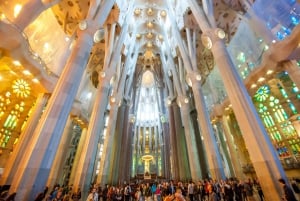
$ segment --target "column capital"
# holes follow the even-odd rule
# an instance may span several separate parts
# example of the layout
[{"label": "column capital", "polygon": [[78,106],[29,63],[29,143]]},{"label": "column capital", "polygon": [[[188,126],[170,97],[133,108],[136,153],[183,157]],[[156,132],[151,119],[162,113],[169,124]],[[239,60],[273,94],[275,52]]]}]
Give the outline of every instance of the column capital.
[{"label": "column capital", "polygon": [[226,34],[223,29],[217,28],[213,28],[206,30],[201,36],[201,40],[203,45],[208,49],[211,49],[213,45],[213,43],[218,41],[220,40],[224,40]]}]

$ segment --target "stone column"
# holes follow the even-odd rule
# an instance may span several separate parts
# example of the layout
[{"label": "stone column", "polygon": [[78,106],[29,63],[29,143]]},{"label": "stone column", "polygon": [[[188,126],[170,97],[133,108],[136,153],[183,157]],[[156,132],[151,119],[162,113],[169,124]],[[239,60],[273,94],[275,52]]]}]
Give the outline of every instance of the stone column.
[{"label": "stone column", "polygon": [[[109,81],[110,79],[106,77],[100,77],[100,81],[101,85],[98,86],[97,93],[95,99],[93,108],[90,119],[89,127],[87,131],[86,137],[86,141],[84,143],[77,168],[77,174],[74,181],[74,188],[81,188],[84,193],[88,192],[93,172],[90,168],[96,157],[98,144],[100,137],[100,135],[104,128],[105,119],[104,118],[108,102],[110,87]],[[106,153],[103,152],[102,156]]]},{"label": "stone column", "polygon": [[234,175],[231,176],[234,176],[240,179],[244,179],[244,175],[242,171],[242,167],[240,162],[239,161],[239,157],[237,153],[237,149],[234,141],[232,136],[231,135],[230,130],[228,127],[227,119],[225,115],[223,114],[222,118],[220,120],[222,124],[223,130],[223,132],[225,136],[230,155],[230,161],[232,164],[234,171]]},{"label": "stone column", "polygon": [[207,47],[209,47],[209,40],[211,40],[211,46],[213,54],[223,80],[229,99],[232,104],[233,111],[234,111],[246,142],[247,147],[259,180],[261,181],[262,188],[265,192],[265,196],[272,200],[280,200],[280,186],[277,179],[280,177],[286,178],[286,176],[277,154],[265,129],[258,115],[250,97],[244,85],[242,80],[239,76],[229,55],[226,49],[224,42],[214,34],[221,33],[216,29],[205,32],[204,36],[204,40],[208,40]]},{"label": "stone column", "polygon": [[176,128],[175,134],[176,144],[175,144],[171,146],[176,146],[177,151],[176,153],[178,161],[179,178],[175,178],[173,179],[180,180],[184,180],[188,178],[189,179],[191,178],[191,174],[189,164],[189,157],[187,149],[187,145],[185,135],[188,135],[188,133],[185,133],[185,129],[183,128],[182,117],[186,117],[186,116],[181,114],[181,111],[177,104],[173,104],[172,107],[173,107],[175,126],[175,130]]},{"label": "stone column", "polygon": [[[109,124],[107,128],[107,132],[106,136],[105,141],[108,141],[108,145],[107,149],[111,150],[110,152],[106,152],[106,156],[101,156],[104,157],[106,162],[104,163],[108,163],[108,176],[107,180],[102,182],[103,184],[108,183],[112,184],[116,184],[116,180],[115,182],[114,179],[116,175],[114,175],[119,173],[114,172],[115,168],[115,166],[119,157],[120,149],[122,145],[117,143],[122,143],[120,133],[119,133],[117,128],[115,127],[118,127],[118,123],[117,118],[121,118],[119,115],[119,108],[118,103],[114,102],[115,103],[110,102]],[[116,101],[119,102],[118,98]]]},{"label": "stone column", "polygon": [[[72,167],[71,173],[69,181],[69,185],[74,184],[75,179],[76,175],[79,171],[80,170],[77,170],[79,162],[80,159],[82,154],[83,148],[84,145],[87,137],[87,128],[83,128],[80,138],[77,148],[74,160]],[[72,190],[75,190],[76,193],[76,191],[79,186],[76,186],[76,188]]]},{"label": "stone column", "polygon": [[[225,131],[225,133],[228,128],[228,133],[232,136],[231,138],[235,147],[236,151],[237,159],[236,159],[240,168],[246,167],[248,170],[246,171],[249,171],[251,167],[251,166],[248,165],[252,165],[251,162],[248,150],[247,149],[245,140],[239,127],[238,122],[235,115],[234,115],[233,111],[230,111],[229,114],[226,115],[226,120],[224,119],[225,117],[224,115],[223,119],[223,123],[226,129]],[[244,172],[243,170],[240,171],[243,171],[243,178],[245,177]]]},{"label": "stone column", "polygon": [[277,154],[261,121],[242,81],[228,53],[223,40],[221,40],[225,35],[223,31],[219,29],[211,29],[203,11],[199,6],[195,0],[188,0],[191,9],[199,26],[203,33],[202,40],[206,48],[211,48],[213,54],[222,79],[230,101],[237,118],[244,137],[247,142],[247,147],[259,180],[266,197],[271,200],[281,200],[280,190],[282,188],[278,182],[278,178],[281,177],[286,179],[286,176]]},{"label": "stone column", "polygon": [[127,103],[126,105],[124,119],[123,123],[124,125],[123,129],[127,132],[125,132],[122,133],[123,137],[122,141],[124,141],[123,149],[121,151],[121,163],[125,165],[121,167],[124,167],[122,173],[123,171],[124,176],[119,179],[122,179],[124,181],[128,181],[129,183],[130,178],[130,174],[132,167],[132,163],[127,164],[127,159],[129,159],[129,161],[132,161],[133,157],[133,150],[130,148],[133,142],[133,135],[134,137],[132,130],[134,123],[135,122],[129,122],[129,117],[130,105]]},{"label": "stone column", "polygon": [[13,178],[17,171],[23,157],[26,153],[33,135],[34,130],[37,126],[39,120],[42,114],[43,110],[46,105],[48,100],[49,100],[50,94],[39,94],[35,104],[32,109],[32,113],[27,121],[26,127],[23,131],[20,136],[19,141],[16,146],[8,160],[5,167],[3,175],[1,175],[1,179],[0,184],[3,185],[11,185]]},{"label": "stone column", "polygon": [[[119,120],[121,126],[119,129],[120,134],[122,137],[121,141],[119,142],[119,146],[121,143],[121,150],[119,159],[117,168],[122,171],[119,171],[119,181],[129,181],[132,164],[133,154],[132,156],[134,146],[137,138],[133,139],[132,138],[135,136],[132,131],[134,123],[129,119],[129,115],[130,105],[127,103],[123,103],[122,107],[124,107],[123,114],[123,118]],[[129,139],[132,139],[132,143],[131,144]],[[130,150],[130,152],[128,155],[128,150]],[[130,159],[130,162],[128,162],[128,159]]]},{"label": "stone column", "polygon": [[[18,192],[16,196],[16,200],[32,200],[38,193],[42,191],[46,183],[58,146],[61,136],[75,97],[81,78],[89,57],[89,51],[93,44],[93,36],[87,32],[79,30],[77,42],[69,59],[58,81],[40,121],[33,134],[31,142],[29,146],[30,148],[20,164],[23,165],[15,176],[10,189],[10,193],[14,192]],[[27,187],[32,185],[32,189]]]},{"label": "stone column", "polygon": [[[226,174],[226,178],[234,177],[235,175],[232,163],[233,160],[230,154],[229,150],[230,145],[228,145],[228,141],[227,140],[224,136],[224,131],[220,122],[216,122],[213,126],[214,131],[216,140],[218,144],[218,147],[220,151],[220,157],[222,154],[223,158],[222,162],[223,167],[224,177]],[[221,158],[220,159],[221,161]]]},{"label": "stone column", "polygon": [[68,150],[70,143],[71,138],[72,136],[72,132],[70,132],[72,129],[72,120],[69,116],[65,126],[65,128],[60,141],[59,144],[57,152],[54,159],[53,164],[51,168],[47,183],[47,186],[50,188],[57,182],[59,174],[60,175],[61,175],[60,172],[62,172],[63,165],[65,162],[68,156],[67,155],[68,152],[65,150]]},{"label": "stone column", "polygon": [[189,165],[191,174],[191,178],[186,178],[188,179],[192,179],[196,181],[202,178],[199,160],[196,146],[197,147],[196,143],[195,134],[191,124],[190,114],[190,110],[189,101],[187,97],[180,97],[179,102],[180,100],[181,106],[180,105],[181,111],[181,116],[184,128],[185,134],[186,143],[188,154]]},{"label": "stone column", "polygon": [[171,175],[170,173],[171,171],[171,159],[172,153],[171,149],[172,145],[170,141],[171,135],[171,131],[170,126],[171,128],[171,122],[169,118],[169,121],[164,123],[161,124],[163,124],[162,127],[163,128],[162,135],[162,141],[161,150],[163,154],[162,155],[162,161],[164,161],[164,164],[162,168],[162,175],[160,175],[166,178],[166,179],[170,179]]},{"label": "stone column", "polygon": [[199,129],[201,129],[201,133],[204,139],[203,140],[205,147],[207,159],[209,167],[209,170],[213,179],[225,179],[225,174],[224,169],[221,158],[220,152],[217,146],[215,134],[212,128],[212,126],[210,122],[209,115],[206,108],[205,103],[204,97],[202,93],[201,85],[197,78],[197,73],[192,74],[194,75],[189,75],[190,78],[192,82],[192,88],[194,96],[195,103],[197,111],[199,124]]},{"label": "stone column", "polygon": [[[170,163],[171,161],[170,169],[171,173],[170,177],[173,179],[178,179],[179,177],[179,164],[177,151],[176,132],[176,126],[175,128],[176,123],[174,117],[173,106],[171,105],[170,104],[168,108],[169,114],[169,119],[170,131],[168,137],[166,133],[165,132],[166,138],[166,142],[165,140],[166,146],[168,141],[170,142],[169,149],[165,150],[169,152],[166,156],[170,155]],[[174,102],[173,104],[175,104]]]}]

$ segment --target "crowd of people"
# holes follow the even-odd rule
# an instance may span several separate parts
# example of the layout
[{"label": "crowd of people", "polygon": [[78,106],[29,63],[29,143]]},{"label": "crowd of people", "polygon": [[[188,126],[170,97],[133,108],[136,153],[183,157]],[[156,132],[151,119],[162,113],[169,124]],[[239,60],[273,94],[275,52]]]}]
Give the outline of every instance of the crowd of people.
[{"label": "crowd of people", "polygon": [[[266,199],[265,198],[262,189],[258,180],[249,179],[245,180],[230,179],[217,181],[217,180],[208,179],[195,182],[191,181],[187,182],[176,182],[172,180],[168,181],[154,182],[150,182],[146,180],[132,184],[117,185],[115,186],[106,184],[106,185],[102,187],[96,184],[92,184],[87,198],[82,197],[82,192],[80,188],[75,191],[71,186],[65,186],[55,185],[51,190],[47,187],[37,195],[34,201],[116,201],[271,201]],[[295,194],[299,196],[300,192],[298,183],[292,181],[292,187],[288,186],[283,178],[277,181],[282,184],[282,200],[287,201],[297,201]],[[12,201],[15,199],[8,199]]]}]

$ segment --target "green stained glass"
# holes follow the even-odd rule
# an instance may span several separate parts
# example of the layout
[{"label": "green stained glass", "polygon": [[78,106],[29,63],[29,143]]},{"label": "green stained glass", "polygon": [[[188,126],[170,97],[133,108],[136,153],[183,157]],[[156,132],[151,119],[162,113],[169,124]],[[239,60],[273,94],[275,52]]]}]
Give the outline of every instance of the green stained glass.
[{"label": "green stained glass", "polygon": [[246,57],[244,53],[245,52],[240,52],[237,56],[237,60],[241,62],[241,63],[245,63],[246,59]]},{"label": "green stained glass", "polygon": [[280,118],[277,112],[275,112],[274,115],[277,122],[281,122]]},{"label": "green stained glass", "polygon": [[284,98],[288,98],[288,95],[285,90],[282,86],[278,84],[278,87],[281,93]]},{"label": "green stained glass", "polygon": [[272,116],[269,116],[270,121],[272,126],[276,125],[275,124],[274,120],[273,120]]},{"label": "green stained glass", "polygon": [[297,110],[294,105],[294,104],[290,102],[289,105],[290,109],[292,110],[293,114],[298,114]]},{"label": "green stained glass", "polygon": [[271,137],[274,142],[275,138],[273,134],[274,133],[271,133]]},{"label": "green stained glass", "polygon": [[282,139],[282,138],[279,132],[277,131],[276,130],[275,136],[277,141],[281,141]]},{"label": "green stained glass", "polygon": [[292,92],[295,93],[299,92],[299,90],[295,85],[292,89]]},{"label": "green stained glass", "polygon": [[265,100],[269,97],[270,91],[270,89],[268,85],[265,85],[259,88],[254,96],[254,98],[257,99],[255,100],[260,102],[267,101]]},{"label": "green stained glass", "polygon": [[283,120],[287,120],[289,118],[287,114],[284,109],[281,108],[280,110],[283,117]]}]

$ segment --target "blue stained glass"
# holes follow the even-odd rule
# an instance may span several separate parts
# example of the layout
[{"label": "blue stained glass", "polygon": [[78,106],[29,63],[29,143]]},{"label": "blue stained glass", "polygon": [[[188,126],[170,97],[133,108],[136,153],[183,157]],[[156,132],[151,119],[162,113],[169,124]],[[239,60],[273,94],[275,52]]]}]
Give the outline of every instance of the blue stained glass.
[{"label": "blue stained glass", "polygon": [[282,29],[286,35],[290,35],[291,34],[291,30],[283,26]]},{"label": "blue stained glass", "polygon": [[278,32],[277,31],[276,36],[279,40],[283,40],[284,39],[284,35],[280,32]]},{"label": "blue stained glass", "polygon": [[299,24],[299,19],[297,17],[293,16],[291,18],[292,24],[297,25]]}]

